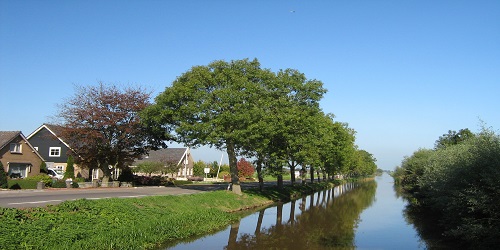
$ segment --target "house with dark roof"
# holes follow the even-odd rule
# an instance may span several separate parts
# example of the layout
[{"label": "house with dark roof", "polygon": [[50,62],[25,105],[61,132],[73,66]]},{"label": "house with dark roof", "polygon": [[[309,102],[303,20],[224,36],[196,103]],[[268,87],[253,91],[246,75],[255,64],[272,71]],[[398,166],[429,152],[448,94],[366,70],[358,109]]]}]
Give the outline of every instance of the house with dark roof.
[{"label": "house with dark roof", "polygon": [[55,125],[48,124],[44,124],[27,136],[27,139],[30,143],[46,161],[47,168],[50,168],[64,172],[66,171],[66,167],[68,158],[68,154],[71,150],[70,146],[59,136],[62,127]]},{"label": "house with dark roof", "polygon": [[19,131],[0,131],[0,161],[2,164],[6,173],[12,178],[23,178],[35,175],[40,174],[40,167],[44,159],[30,143],[24,135]]},{"label": "house with dark roof", "polygon": [[[30,134],[27,138],[30,143],[46,161],[47,168],[51,168],[57,171],[65,172],[69,155],[73,151],[68,143],[66,143],[60,135],[61,135],[63,127],[51,124],[43,124]],[[78,164],[74,163],[74,172],[76,177],[82,177],[87,179],[91,177],[91,174],[88,169],[82,169]],[[97,178],[100,175],[96,174]]]},{"label": "house with dark roof", "polygon": [[193,176],[193,171],[194,161],[190,151],[189,147],[185,148],[167,148],[156,150],[151,151],[146,155],[135,161],[134,162],[131,167],[133,168],[144,162],[159,162],[167,164],[168,163],[176,164],[179,168],[177,173],[169,177],[175,178],[182,179]]}]

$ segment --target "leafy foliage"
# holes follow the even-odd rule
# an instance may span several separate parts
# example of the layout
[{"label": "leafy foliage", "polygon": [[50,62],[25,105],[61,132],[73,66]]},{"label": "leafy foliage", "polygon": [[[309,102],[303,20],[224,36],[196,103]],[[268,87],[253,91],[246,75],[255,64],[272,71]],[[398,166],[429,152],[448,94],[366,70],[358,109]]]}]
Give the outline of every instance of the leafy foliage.
[{"label": "leafy foliage", "polygon": [[78,155],[79,164],[87,167],[100,168],[104,173],[105,179],[111,176],[110,165],[121,168],[131,161],[147,152],[148,149],[163,145],[164,135],[157,133],[144,125],[138,113],[149,105],[149,94],[140,88],[127,88],[121,89],[114,85],[106,85],[101,83],[97,86],[77,87],[75,95],[65,103],[60,106],[60,112],[58,116],[64,121],[62,128],[61,135]]},{"label": "leafy foliage", "polygon": [[439,216],[438,222],[444,231],[444,235],[462,243],[464,247],[487,249],[493,248],[500,243],[500,204],[497,202],[500,198],[500,137],[488,129],[483,129],[479,134],[471,136],[457,144],[452,144],[432,150],[420,150],[404,160],[401,167],[395,174],[402,186],[413,198],[414,203],[429,209]]},{"label": "leafy foliage", "polygon": [[23,179],[27,181],[44,182],[45,186],[50,187],[52,186],[53,180],[49,175],[45,174],[40,174],[33,176],[29,176]]},{"label": "leafy foliage", "polygon": [[245,158],[241,158],[237,163],[238,171],[238,175],[240,178],[243,177],[250,177],[254,174],[255,170],[253,166],[250,162],[246,161]]},{"label": "leafy foliage", "polygon": [[68,157],[66,171],[64,174],[64,179],[68,179],[69,178],[74,179],[75,177],[74,169],[74,165],[73,156],[69,155]]},{"label": "leafy foliage", "polygon": [[0,188],[2,188],[4,189],[8,187],[8,186],[7,179],[8,181],[7,172],[6,174],[5,170],[3,166],[3,164],[0,160]]},{"label": "leafy foliage", "polygon": [[439,138],[435,143],[435,148],[438,149],[445,148],[445,147],[458,144],[470,138],[474,137],[474,134],[467,128],[463,129],[461,129],[457,132],[455,131],[449,130],[447,134],[444,134],[441,136]]},{"label": "leafy foliage", "polygon": [[43,160],[40,166],[40,172],[42,173],[46,173],[48,172],[46,164]]}]

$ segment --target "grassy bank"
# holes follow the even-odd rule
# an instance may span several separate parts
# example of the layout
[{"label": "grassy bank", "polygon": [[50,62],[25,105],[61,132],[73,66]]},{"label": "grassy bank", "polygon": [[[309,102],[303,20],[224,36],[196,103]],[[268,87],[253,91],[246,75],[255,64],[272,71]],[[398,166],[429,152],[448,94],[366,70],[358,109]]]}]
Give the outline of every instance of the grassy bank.
[{"label": "grassy bank", "polygon": [[281,190],[271,188],[264,191],[248,190],[241,196],[225,191],[209,192],[191,195],[175,196],[161,196],[123,199],[85,200],[67,201],[55,206],[51,206],[44,208],[34,208],[25,210],[0,208],[0,246],[4,249],[140,249],[153,248],[164,242],[182,239],[215,231],[239,219],[237,214],[232,212],[269,204],[277,200],[288,200],[303,193],[309,193],[333,186],[327,183],[318,183],[302,186],[288,186]]}]

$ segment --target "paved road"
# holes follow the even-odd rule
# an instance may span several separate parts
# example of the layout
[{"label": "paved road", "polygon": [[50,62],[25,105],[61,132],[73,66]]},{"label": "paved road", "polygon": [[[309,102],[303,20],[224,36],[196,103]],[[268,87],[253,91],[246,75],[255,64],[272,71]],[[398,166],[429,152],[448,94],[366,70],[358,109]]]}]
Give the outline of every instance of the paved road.
[{"label": "paved road", "polygon": [[175,187],[138,187],[136,188],[93,188],[59,189],[29,190],[0,190],[0,207],[21,208],[38,207],[45,206],[49,204],[57,204],[66,200],[87,199],[100,199],[116,197],[121,198],[127,198],[160,195],[178,195],[202,192],[204,190],[186,189]]},{"label": "paved road", "polygon": [[[223,190],[228,188],[228,183],[221,183],[219,184],[212,184],[190,185],[175,187],[143,187],[121,188],[86,188],[64,189],[23,190],[0,190],[0,207],[19,208],[42,207],[51,204],[58,204],[66,200],[87,199],[123,198],[128,198],[149,196],[162,195],[177,195],[190,194],[208,191]],[[241,185],[243,190],[258,187],[258,182],[243,182]],[[265,182],[265,186],[271,186],[276,185],[276,182]]]}]

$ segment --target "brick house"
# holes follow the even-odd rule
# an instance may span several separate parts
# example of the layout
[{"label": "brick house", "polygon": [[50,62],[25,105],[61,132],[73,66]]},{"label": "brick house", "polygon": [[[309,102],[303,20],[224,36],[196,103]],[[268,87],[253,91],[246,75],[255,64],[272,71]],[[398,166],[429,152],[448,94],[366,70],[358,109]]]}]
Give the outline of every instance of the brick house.
[{"label": "brick house", "polygon": [[5,172],[12,178],[23,178],[40,174],[40,167],[44,159],[29,142],[25,136],[19,131],[0,131],[0,162],[2,162]]}]

